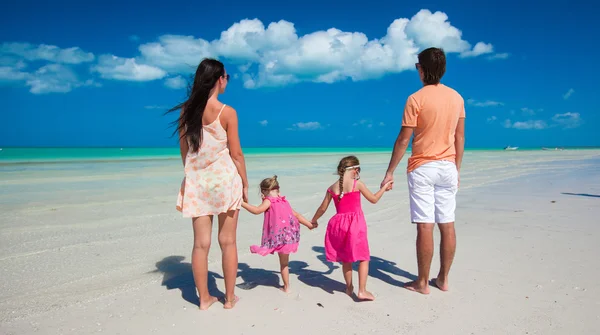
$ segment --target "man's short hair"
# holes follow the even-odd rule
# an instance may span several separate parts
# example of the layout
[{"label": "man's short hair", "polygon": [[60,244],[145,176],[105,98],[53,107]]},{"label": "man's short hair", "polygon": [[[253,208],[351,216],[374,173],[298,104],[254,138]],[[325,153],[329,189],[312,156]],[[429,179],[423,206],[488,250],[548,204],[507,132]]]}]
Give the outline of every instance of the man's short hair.
[{"label": "man's short hair", "polygon": [[444,51],[440,48],[431,47],[420,52],[418,56],[419,65],[423,73],[423,80],[425,85],[433,85],[438,84],[445,73],[446,67],[446,59]]}]

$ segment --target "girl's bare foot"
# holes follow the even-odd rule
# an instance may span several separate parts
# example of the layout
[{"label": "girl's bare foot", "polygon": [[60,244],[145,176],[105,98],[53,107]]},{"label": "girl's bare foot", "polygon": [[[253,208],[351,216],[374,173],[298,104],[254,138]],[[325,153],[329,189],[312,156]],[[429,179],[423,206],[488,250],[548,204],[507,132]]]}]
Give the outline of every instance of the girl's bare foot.
[{"label": "girl's bare foot", "polygon": [[218,298],[217,298],[213,296],[209,296],[206,300],[202,299],[200,299],[199,308],[201,310],[206,310],[211,307],[214,303],[218,301]]},{"label": "girl's bare foot", "polygon": [[366,291],[359,291],[358,294],[358,299],[364,301],[374,301],[375,299],[375,298],[372,293],[369,292],[365,290]]},{"label": "girl's bare foot", "polygon": [[285,293],[289,293],[292,291],[288,288],[290,287],[288,287],[284,285],[284,286],[279,289]]},{"label": "girl's bare foot", "polygon": [[430,293],[429,287],[427,283],[423,284],[422,284],[417,281],[411,281],[413,282],[406,283],[404,286],[406,289],[426,295]]},{"label": "girl's bare foot", "polygon": [[346,294],[351,297],[353,296],[353,289],[354,289],[352,285],[348,286],[346,288]]},{"label": "girl's bare foot", "polygon": [[237,296],[233,296],[235,297],[231,300],[227,300],[225,297],[224,309],[230,309],[234,308],[238,301],[239,301],[239,297]]}]

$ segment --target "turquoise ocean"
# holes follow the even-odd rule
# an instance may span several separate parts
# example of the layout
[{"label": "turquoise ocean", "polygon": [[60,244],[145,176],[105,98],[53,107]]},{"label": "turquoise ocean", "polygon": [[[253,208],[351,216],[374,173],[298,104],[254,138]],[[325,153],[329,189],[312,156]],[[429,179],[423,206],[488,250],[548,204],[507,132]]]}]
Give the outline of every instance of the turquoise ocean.
[{"label": "turquoise ocean", "polygon": [[[104,161],[137,160],[180,159],[179,149],[175,147],[165,148],[54,148],[29,148],[9,147],[0,149],[0,164],[48,162],[83,161]],[[296,155],[308,155],[331,154],[341,153],[348,154],[353,153],[357,154],[364,153],[390,153],[393,148],[375,148],[371,147],[355,148],[346,147],[340,148],[327,147],[315,148],[244,148],[244,153],[249,156]],[[502,151],[502,148],[478,148],[476,149],[467,149],[467,151]],[[529,150],[542,150],[539,148],[519,148],[518,151]],[[575,150],[596,149],[598,148],[568,148],[568,150]]]}]

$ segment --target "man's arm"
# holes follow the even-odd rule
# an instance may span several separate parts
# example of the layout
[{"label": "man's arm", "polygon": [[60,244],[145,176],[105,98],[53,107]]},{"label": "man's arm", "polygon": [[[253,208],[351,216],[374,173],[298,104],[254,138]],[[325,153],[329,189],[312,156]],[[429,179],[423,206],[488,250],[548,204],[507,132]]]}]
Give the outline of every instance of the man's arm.
[{"label": "man's arm", "polygon": [[403,126],[395,142],[393,151],[384,180],[382,182],[380,187],[382,187],[388,182],[393,180],[393,175],[395,170],[402,159],[408,147],[410,140],[411,136],[413,135],[414,129],[413,127]]},{"label": "man's arm", "polygon": [[417,127],[419,110],[418,104],[413,95],[408,97],[406,102],[403,114],[401,130],[395,142],[392,155],[385,177],[380,186],[382,187],[391,180],[393,188],[393,174],[405,153],[414,130]]},{"label": "man's arm", "polygon": [[465,118],[460,118],[457,125],[455,133],[455,142],[456,160],[455,158],[457,170],[460,172],[461,165],[463,157],[464,151],[465,135],[464,137],[465,125]]}]

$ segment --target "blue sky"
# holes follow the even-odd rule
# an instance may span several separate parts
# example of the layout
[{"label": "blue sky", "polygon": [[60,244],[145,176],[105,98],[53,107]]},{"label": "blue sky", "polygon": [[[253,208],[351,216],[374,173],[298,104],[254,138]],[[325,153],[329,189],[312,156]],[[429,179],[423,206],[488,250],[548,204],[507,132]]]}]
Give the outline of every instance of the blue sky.
[{"label": "blue sky", "polygon": [[220,99],[238,110],[243,145],[248,147],[271,146],[391,146],[398,132],[406,97],[421,87],[413,65],[418,51],[433,45],[446,49],[448,62],[444,83],[460,91],[467,103],[467,147],[600,146],[600,136],[594,126],[600,122],[596,75],[600,75],[600,63],[595,60],[600,47],[589,39],[597,33],[593,11],[582,2],[546,2],[542,7],[532,2],[431,2],[410,4],[373,1],[354,5],[348,2],[306,1],[283,5],[280,1],[238,2],[207,6],[197,2],[163,1],[104,1],[91,4],[68,0],[58,5],[43,1],[23,1],[8,3],[0,14],[0,93],[3,104],[0,116],[0,146],[176,146],[168,124],[174,116],[162,116],[165,109],[183,100],[185,92],[181,85],[205,55],[221,58],[232,78],[227,91]]}]

